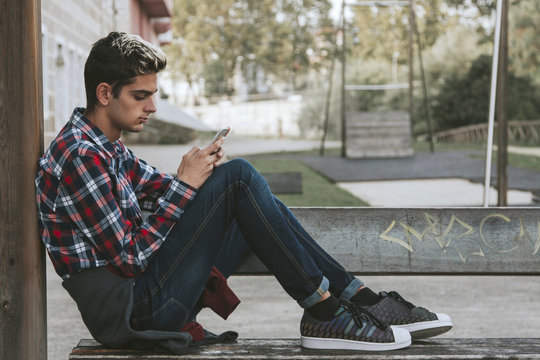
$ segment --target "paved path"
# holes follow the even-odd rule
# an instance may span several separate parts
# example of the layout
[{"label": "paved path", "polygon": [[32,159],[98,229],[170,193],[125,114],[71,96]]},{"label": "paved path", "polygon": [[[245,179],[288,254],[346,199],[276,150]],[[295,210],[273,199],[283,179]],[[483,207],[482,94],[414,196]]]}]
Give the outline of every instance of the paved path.
[{"label": "paved path", "polygon": [[[377,159],[344,159],[336,155],[324,156],[294,156],[338,184],[341,187],[374,206],[400,207],[459,206],[482,206],[484,190],[484,162],[479,152],[469,151],[442,151],[434,153],[420,152],[411,157],[396,159],[389,158]],[[510,166],[507,168],[509,188],[507,196],[509,206],[539,206],[533,200],[532,191],[540,191],[540,172],[521,169]],[[497,204],[496,177],[497,173],[496,164],[493,164],[491,174],[491,188],[489,194],[490,203],[493,207]],[[535,155],[540,152],[528,152]]]},{"label": "paved path", "polygon": [[[508,149],[509,152],[512,153],[527,155],[535,156],[540,157],[540,147],[525,147],[513,146],[509,146]],[[496,149],[496,145],[494,148]]]},{"label": "paved path", "polygon": [[[452,337],[538,337],[540,333],[540,302],[536,300],[540,294],[540,277],[444,277],[408,276],[393,277],[369,276],[361,279],[375,290],[398,290],[409,300],[435,310],[451,314],[455,324],[454,329],[445,336]],[[243,337],[270,337],[295,338],[299,336],[298,326],[302,311],[285,293],[272,277],[252,277],[234,276],[229,282],[243,302],[226,323],[209,311],[203,311],[198,320],[214,332],[233,328]],[[91,337],[81,319],[75,304],[62,287],[60,279],[55,273],[49,261],[47,261],[47,284],[48,352],[50,360],[67,359],[68,355],[79,339]],[[229,154],[237,156],[244,154],[257,154],[271,151],[298,150],[318,147],[318,142],[246,140],[232,138],[226,140]],[[157,147],[137,146],[132,148],[138,155],[165,171],[175,171],[182,156],[192,146],[167,146]],[[329,156],[325,167],[336,166],[334,172],[342,172],[352,180],[365,180],[376,171],[382,176],[383,170],[368,161],[360,163]],[[409,165],[396,169],[397,164],[408,164],[407,161],[383,162],[385,174],[414,174]],[[306,158],[306,162],[316,168],[317,158]],[[447,170],[439,165],[439,174]],[[468,171],[475,176],[473,165]],[[352,177],[355,172],[363,177]],[[445,154],[450,160],[457,161],[449,155]],[[438,164],[431,162],[432,169]],[[428,170],[429,166],[423,164],[424,169]],[[453,168],[460,173],[460,168]],[[419,159],[425,158],[420,154]]]},{"label": "paved path", "polygon": [[[420,179],[376,181],[340,182],[336,184],[374,207],[478,207],[483,206],[484,188],[483,184],[470,182],[469,180],[461,178],[449,178],[447,179]],[[534,202],[533,194],[529,191],[509,190],[507,194],[507,205],[512,206],[536,206],[540,205]],[[498,206],[497,190],[492,186],[488,194],[490,206]]]},{"label": "paved path", "polygon": [[[344,159],[336,155],[324,156],[296,156],[301,160],[327,177],[336,182],[392,180],[429,179],[454,178],[462,178],[479,183],[483,183],[484,173],[484,159],[472,157],[482,155],[478,152],[468,151],[441,151],[433,154],[425,152],[417,152],[414,156],[406,158],[362,159]],[[536,172],[508,166],[508,179],[510,188],[529,191],[540,189],[540,170]],[[492,164],[491,183],[495,185],[497,171],[496,164]]]}]

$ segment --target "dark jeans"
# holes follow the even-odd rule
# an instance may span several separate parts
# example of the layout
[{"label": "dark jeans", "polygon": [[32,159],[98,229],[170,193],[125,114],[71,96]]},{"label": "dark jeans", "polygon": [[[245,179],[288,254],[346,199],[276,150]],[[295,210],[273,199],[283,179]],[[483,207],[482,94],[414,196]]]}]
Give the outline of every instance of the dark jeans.
[{"label": "dark jeans", "polygon": [[134,328],[141,329],[178,330],[198,312],[197,302],[204,288],[212,267],[216,266],[227,278],[235,270],[249,249],[264,263],[290,296],[304,308],[314,305],[327,290],[347,300],[362,286],[361,282],[348,273],[318,245],[304,229],[287,207],[274,197],[263,177],[245,160],[232,160],[215,169],[213,174],[200,189],[196,197],[183,214],[143,274],[137,278],[134,288],[134,307],[131,320]]}]

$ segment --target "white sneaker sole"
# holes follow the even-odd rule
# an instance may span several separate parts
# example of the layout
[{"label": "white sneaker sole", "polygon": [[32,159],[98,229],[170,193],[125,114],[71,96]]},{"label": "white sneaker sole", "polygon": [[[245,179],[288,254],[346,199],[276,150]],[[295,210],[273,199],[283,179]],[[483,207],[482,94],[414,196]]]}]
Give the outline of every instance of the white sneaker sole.
[{"label": "white sneaker sole", "polygon": [[411,335],[405,330],[393,327],[392,325],[392,330],[394,334],[395,342],[391,343],[384,343],[366,342],[351,340],[332,338],[322,338],[301,336],[301,346],[305,348],[316,349],[350,350],[371,351],[384,351],[400,349],[411,345]]},{"label": "white sneaker sole", "polygon": [[444,333],[448,331],[452,328],[453,324],[450,317],[448,315],[441,313],[436,313],[438,320],[419,322],[410,324],[402,325],[393,325],[393,327],[400,328],[408,331],[413,339],[419,339],[431,337],[439,335]]}]

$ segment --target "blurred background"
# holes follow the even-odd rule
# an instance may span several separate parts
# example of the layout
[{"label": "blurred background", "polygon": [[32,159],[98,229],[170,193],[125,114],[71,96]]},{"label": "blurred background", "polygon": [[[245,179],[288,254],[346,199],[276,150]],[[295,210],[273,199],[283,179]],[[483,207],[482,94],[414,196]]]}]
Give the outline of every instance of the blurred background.
[{"label": "blurred background", "polygon": [[[149,124],[147,133],[125,140],[140,143],[186,143],[202,133],[230,124],[235,135],[280,138],[320,139],[326,127],[327,139],[341,140],[342,67],[345,62],[346,107],[349,111],[366,112],[409,111],[409,77],[412,72],[413,91],[411,125],[414,140],[426,139],[428,113],[422,86],[426,86],[434,136],[442,138],[441,131],[487,123],[495,15],[495,0],[414,0],[415,23],[411,25],[411,7],[398,1],[393,5],[356,6],[337,0],[281,0],[277,1],[225,0],[217,2],[208,0],[103,0],[88,2],[72,0],[50,0],[42,2],[45,133],[47,144],[67,120],[74,106],[84,106],[83,67],[91,43],[114,29],[134,33],[163,48],[170,63],[160,79],[159,105],[155,123]],[[527,121],[540,119],[540,39],[537,35],[537,27],[540,22],[540,2],[533,0],[511,0],[509,7],[508,117],[510,121]],[[525,141],[540,141],[533,133]],[[424,62],[418,61],[419,50]],[[366,85],[387,87],[375,89]]]}]

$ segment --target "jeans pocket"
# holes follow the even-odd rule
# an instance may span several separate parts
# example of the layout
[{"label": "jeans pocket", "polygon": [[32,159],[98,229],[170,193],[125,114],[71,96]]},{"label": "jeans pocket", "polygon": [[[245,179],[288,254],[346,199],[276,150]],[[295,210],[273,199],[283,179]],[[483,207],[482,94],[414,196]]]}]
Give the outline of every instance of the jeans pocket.
[{"label": "jeans pocket", "polygon": [[150,314],[146,315],[141,314],[141,309],[135,313],[133,313],[130,322],[132,327],[136,330],[149,330],[178,331],[184,326],[191,311],[177,299],[173,297],[171,298],[161,306]]}]

